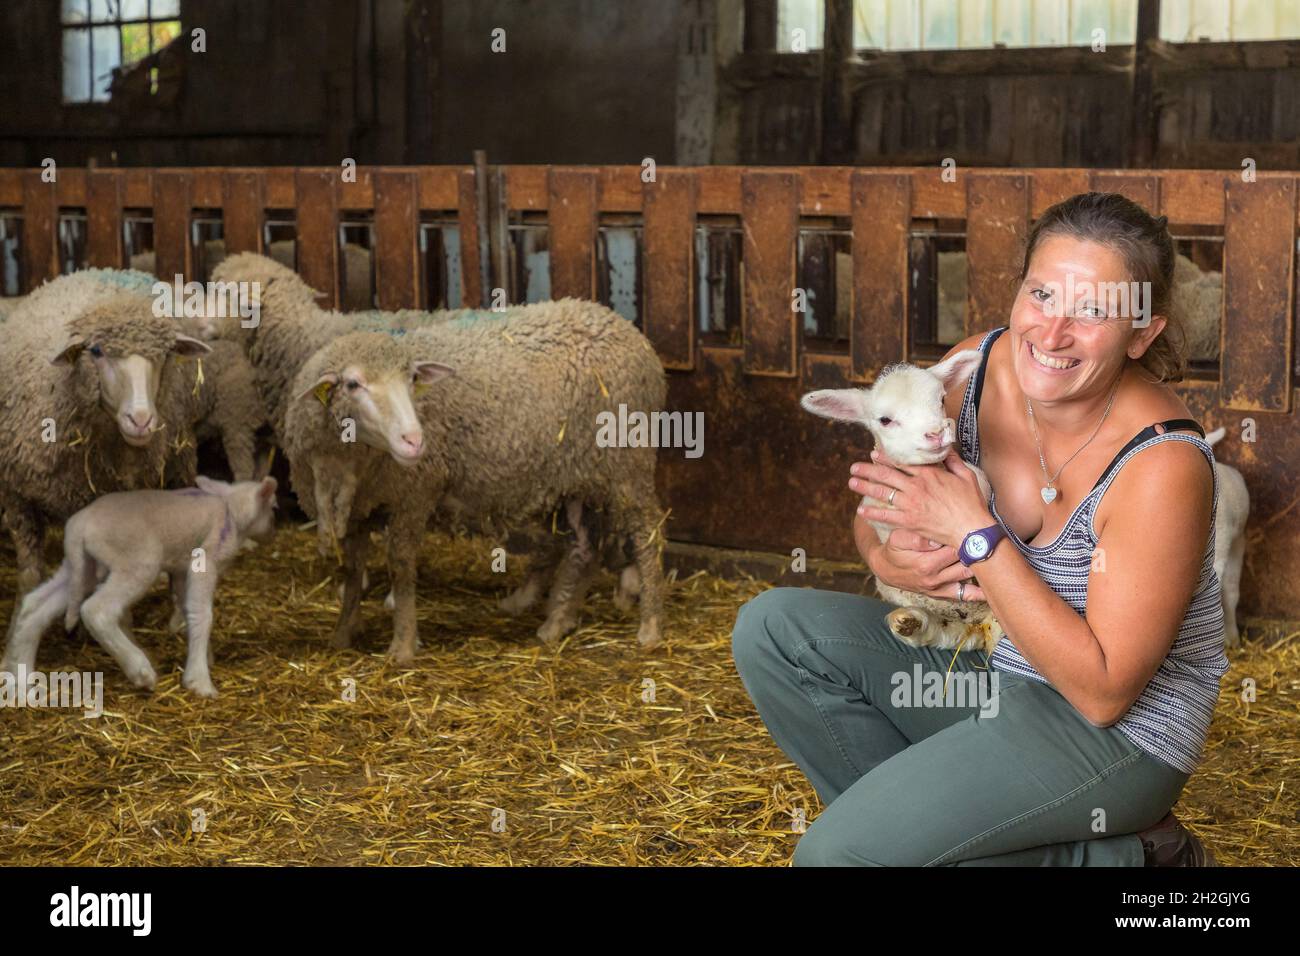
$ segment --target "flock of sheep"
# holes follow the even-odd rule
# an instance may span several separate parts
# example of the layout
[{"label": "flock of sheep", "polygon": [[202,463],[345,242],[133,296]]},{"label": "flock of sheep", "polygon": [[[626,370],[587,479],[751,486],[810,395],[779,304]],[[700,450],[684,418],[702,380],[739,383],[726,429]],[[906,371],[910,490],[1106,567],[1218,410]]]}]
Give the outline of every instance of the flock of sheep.
[{"label": "flock of sheep", "polygon": [[[317,307],[317,294],[293,271],[268,256],[241,254],[226,258],[212,271],[211,282],[252,292],[255,310],[227,307],[192,318],[173,318],[158,306],[154,276],[132,270],[86,270],[55,279],[13,305],[4,321],[7,346],[0,354],[0,377],[19,384],[0,405],[0,507],[15,545],[22,601],[13,619],[3,670],[34,666],[35,639],[68,593],[35,590],[41,579],[45,529],[112,493],[168,487],[195,501],[253,484],[256,433],[265,423],[288,461],[291,484],[300,506],[316,523],[322,553],[336,555],[342,567],[341,606],[333,643],[348,647],[357,632],[371,531],[386,532],[394,631],[388,653],[399,663],[410,662],[417,647],[414,586],[418,548],[429,525],[501,534],[530,553],[530,578],[501,604],[511,613],[527,609],[551,581],[542,639],[553,642],[576,627],[581,603],[602,561],[622,571],[617,601],[626,609],[640,599],[639,643],[652,648],[663,640],[662,510],[655,495],[653,446],[603,447],[596,440],[597,415],[624,406],[650,413],[664,408],[665,373],[650,343],[631,323],[597,303],[568,299],[491,311],[337,313]],[[196,445],[207,432],[220,437],[237,484],[196,488]],[[153,672],[123,647],[115,615],[130,612],[126,600],[91,628],[139,686],[153,687]],[[197,663],[193,632],[185,686],[207,697],[216,692]],[[104,558],[90,587],[117,570]],[[192,601],[182,618],[194,630]],[[238,523],[219,533],[223,543]]]}]

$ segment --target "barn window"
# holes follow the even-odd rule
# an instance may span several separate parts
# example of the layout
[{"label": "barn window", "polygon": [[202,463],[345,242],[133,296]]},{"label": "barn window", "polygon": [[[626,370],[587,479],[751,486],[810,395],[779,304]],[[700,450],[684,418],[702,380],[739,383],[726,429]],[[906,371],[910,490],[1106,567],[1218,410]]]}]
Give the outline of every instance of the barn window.
[{"label": "barn window", "polygon": [[[853,47],[860,49],[903,50],[1015,47],[1088,46],[1103,36],[1107,45],[1127,45],[1135,42],[1138,0],[853,0]],[[1173,43],[1252,41],[1300,38],[1300,4],[1286,0],[1162,0],[1160,11],[1160,39]],[[825,0],[777,0],[777,49],[786,52],[804,52],[823,48]]]},{"label": "barn window", "polygon": [[170,43],[180,32],[179,10],[180,0],[60,0],[63,35],[63,100],[67,103],[107,102],[114,71],[138,62]]}]

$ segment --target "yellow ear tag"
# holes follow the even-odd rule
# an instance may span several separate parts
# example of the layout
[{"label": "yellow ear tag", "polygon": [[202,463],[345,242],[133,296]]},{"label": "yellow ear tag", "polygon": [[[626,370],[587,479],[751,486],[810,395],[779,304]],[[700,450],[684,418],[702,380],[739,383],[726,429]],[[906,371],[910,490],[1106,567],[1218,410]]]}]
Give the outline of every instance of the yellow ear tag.
[{"label": "yellow ear tag", "polygon": [[431,387],[429,383],[421,382],[416,382],[412,393],[418,396],[424,394]]},{"label": "yellow ear tag", "polygon": [[332,388],[331,382],[321,382],[314,388],[313,393],[323,405],[328,406],[330,393]]}]

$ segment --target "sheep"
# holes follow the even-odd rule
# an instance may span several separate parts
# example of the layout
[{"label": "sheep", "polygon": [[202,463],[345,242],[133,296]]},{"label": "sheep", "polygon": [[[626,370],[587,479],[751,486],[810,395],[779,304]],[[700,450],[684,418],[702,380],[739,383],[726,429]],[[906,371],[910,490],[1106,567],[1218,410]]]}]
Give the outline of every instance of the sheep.
[{"label": "sheep", "polygon": [[[249,481],[254,477],[257,432],[266,422],[265,407],[256,387],[254,370],[238,343],[223,340],[208,343],[211,351],[197,362],[184,362],[175,378],[175,390],[186,421],[193,426],[196,445],[212,437],[219,437],[234,481]],[[185,484],[185,474],[193,468],[178,458],[169,471],[169,484]]]},{"label": "sheep", "polygon": [[0,405],[0,446],[8,452],[0,462],[0,507],[17,552],[19,593],[28,591],[40,581],[45,523],[50,519],[63,521],[101,493],[160,485],[170,459],[194,440],[183,411],[174,406],[175,370],[171,357],[206,355],[210,346],[181,332],[173,320],[154,315],[151,297],[118,290],[89,306],[75,293],[84,281],[77,274],[50,283],[33,293],[6,330],[7,347],[0,351],[0,381],[6,382],[6,397]]},{"label": "sheep", "polygon": [[[944,398],[946,391],[969,376],[982,360],[980,351],[967,348],[928,368],[900,363],[884,368],[871,388],[826,389],[808,393],[800,400],[804,409],[824,417],[861,424],[871,432],[877,448],[894,464],[916,466],[942,462],[956,437],[953,419],[945,417]],[[941,649],[980,649],[990,653],[1004,633],[985,602],[939,599],[889,586],[876,579],[881,599],[899,606],[886,617],[892,634],[911,646],[931,646]],[[980,468],[966,463],[976,476],[986,500],[992,488]],[[893,528],[881,522],[870,522],[883,543]],[[889,507],[888,503],[864,496],[863,503],[873,507]]]},{"label": "sheep", "polygon": [[[1241,642],[1237,620],[1237,610],[1245,545],[1245,529],[1250,509],[1249,493],[1242,474],[1236,469],[1220,462],[1216,458],[1214,467],[1218,479],[1219,493],[1215,524],[1215,572],[1220,582],[1225,623],[1225,645],[1234,648]],[[1213,447],[1226,435],[1226,429],[1221,427],[1206,435],[1206,442]]]},{"label": "sheep", "polygon": [[25,297],[21,296],[15,297],[0,297],[0,323],[6,322],[7,317],[21,306]]},{"label": "sheep", "polygon": [[349,646],[356,630],[367,522],[388,515],[388,561],[393,578],[394,634],[388,653],[401,664],[412,660],[416,644],[414,609],[415,556],[420,538],[435,513],[508,528],[562,508],[575,535],[553,583],[547,619],[537,633],[550,642],[573,629],[595,557],[590,521],[598,515],[614,534],[632,537],[640,580],[641,616],[638,641],[651,648],[662,640],[661,510],[654,495],[654,448],[603,448],[583,434],[621,402],[648,412],[662,407],[667,389],[663,371],[651,346],[631,324],[603,306],[566,299],[512,309],[492,322],[443,323],[397,335],[359,331],[335,340],[310,358],[294,383],[283,436],[294,490],[316,518],[321,550],[337,547],[344,566],[345,595],[335,636],[336,646]]},{"label": "sheep", "polygon": [[153,690],[157,681],[154,667],[122,627],[123,616],[147,593],[162,571],[170,576],[175,603],[186,610],[188,652],[181,684],[199,697],[214,698],[219,694],[210,677],[210,637],[213,598],[220,573],[229,565],[247,538],[266,542],[274,532],[275,478],[230,484],[198,476],[194,489],[125,491],[103,495],[70,517],[64,531],[64,561],[53,577],[26,595],[13,619],[1,669],[16,675],[34,670],[41,635],[61,614],[69,632],[82,619],[93,636],[115,658],[133,685]]}]

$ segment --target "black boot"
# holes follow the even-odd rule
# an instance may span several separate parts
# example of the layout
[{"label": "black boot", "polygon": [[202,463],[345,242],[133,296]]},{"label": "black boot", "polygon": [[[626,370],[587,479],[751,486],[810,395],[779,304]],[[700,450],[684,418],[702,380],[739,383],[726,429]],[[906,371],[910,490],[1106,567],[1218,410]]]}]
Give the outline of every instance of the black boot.
[{"label": "black boot", "polygon": [[1171,811],[1158,823],[1149,829],[1138,833],[1144,849],[1145,867],[1183,866],[1188,867],[1213,867],[1218,865],[1213,854],[1198,838],[1183,827]]}]

